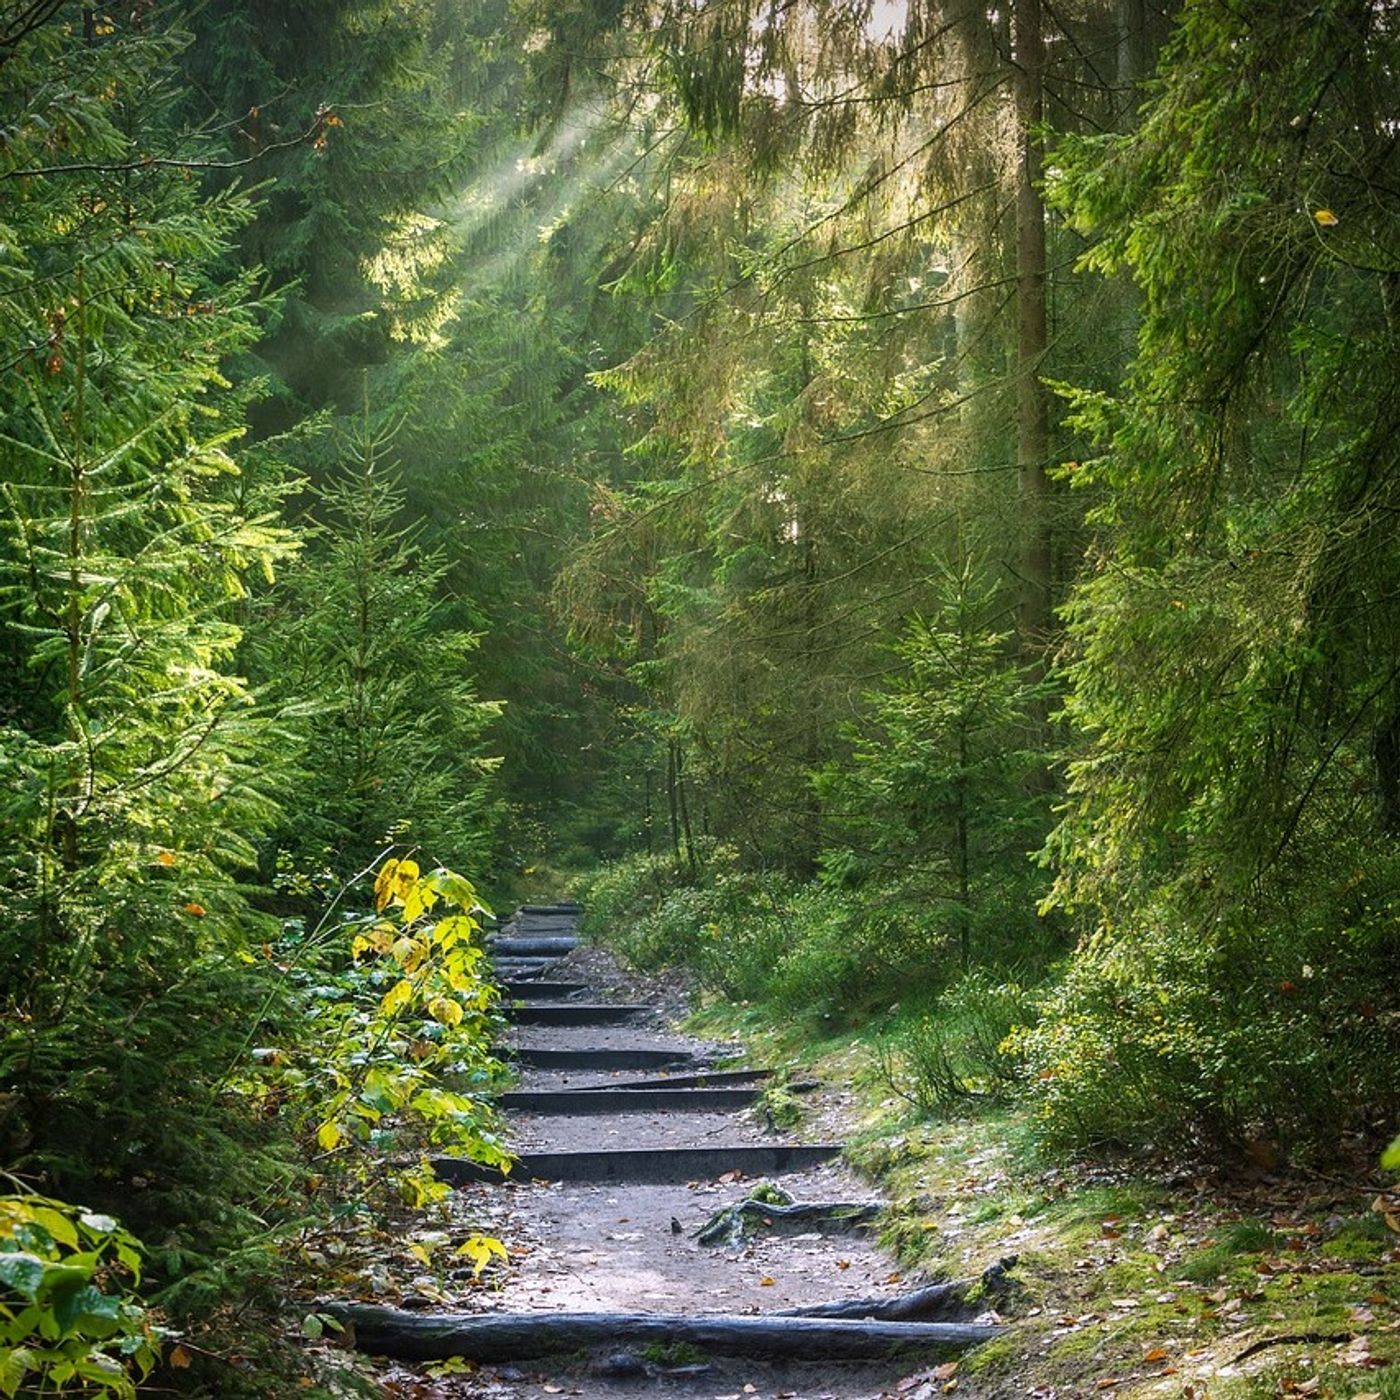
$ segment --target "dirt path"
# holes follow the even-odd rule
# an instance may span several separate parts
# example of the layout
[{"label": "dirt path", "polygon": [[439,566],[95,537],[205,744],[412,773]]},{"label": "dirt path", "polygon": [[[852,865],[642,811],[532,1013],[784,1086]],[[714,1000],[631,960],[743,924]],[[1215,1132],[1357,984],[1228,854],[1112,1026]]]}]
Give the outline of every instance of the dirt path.
[{"label": "dirt path", "polygon": [[[766,1233],[731,1246],[701,1245],[695,1235],[716,1212],[745,1198],[763,1178],[722,1170],[706,1178],[658,1185],[616,1181],[542,1181],[467,1185],[458,1192],[455,1207],[463,1220],[510,1243],[513,1257],[507,1275],[452,1302],[460,1311],[514,1313],[574,1311],[763,1314],[841,1299],[896,1297],[921,1281],[903,1277],[869,1231]],[[910,1377],[912,1363],[761,1363],[650,1348],[645,1354],[621,1348],[609,1356],[475,1368],[468,1374],[442,1374],[429,1367],[395,1367],[385,1374],[385,1393],[425,1400],[441,1397],[518,1397],[566,1394],[602,1400],[642,1397],[789,1397],[793,1400],[866,1400],[892,1394],[916,1397],[940,1393],[927,1361]],[[822,1140],[818,1133],[777,1129],[757,1096],[749,1106],[722,1113],[703,1108],[591,1114],[511,1113],[511,1147],[518,1152],[607,1152],[614,1149],[751,1148]],[[515,1025],[510,1048],[555,1051],[666,1050],[689,1061],[732,1067],[742,1063],[741,1047],[703,1042],[667,1027],[682,1008],[669,985],[660,989],[644,1018],[624,1026]],[[602,950],[582,947],[544,975],[585,985],[569,999],[582,1003],[627,1002],[638,990]],[[835,1161],[769,1179],[798,1202],[877,1202],[873,1190]],[[518,1091],[571,1090],[666,1080],[665,1071],[532,1068],[521,1068]],[[548,932],[557,935],[562,921],[553,914]]]}]

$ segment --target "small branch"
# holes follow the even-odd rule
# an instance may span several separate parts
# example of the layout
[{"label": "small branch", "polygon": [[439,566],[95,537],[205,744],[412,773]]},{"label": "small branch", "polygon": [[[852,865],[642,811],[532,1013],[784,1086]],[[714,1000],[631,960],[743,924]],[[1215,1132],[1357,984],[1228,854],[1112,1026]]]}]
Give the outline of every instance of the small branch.
[{"label": "small branch", "polygon": [[123,163],[80,162],[48,167],[29,167],[5,171],[0,179],[35,178],[58,176],[74,173],[120,174],[152,169],[218,171],[240,169],[251,165],[272,154],[297,147],[322,138],[330,109],[320,108],[313,125],[300,135],[268,145],[248,157],[227,161],[208,161],[150,156]]}]

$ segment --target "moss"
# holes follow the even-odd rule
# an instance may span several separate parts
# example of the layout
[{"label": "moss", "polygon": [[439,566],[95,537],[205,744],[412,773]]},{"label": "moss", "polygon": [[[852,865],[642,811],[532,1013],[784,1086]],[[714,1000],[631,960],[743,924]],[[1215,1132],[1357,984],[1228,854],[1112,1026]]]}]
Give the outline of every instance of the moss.
[{"label": "moss", "polygon": [[1176,1271],[1176,1278],[1205,1284],[1228,1274],[1241,1256],[1274,1253],[1284,1243],[1275,1232],[1256,1221],[1241,1221],[1226,1227],[1214,1244],[1201,1249],[1183,1261]]},{"label": "moss", "polygon": [[691,1344],[683,1342],[653,1343],[641,1348],[640,1356],[656,1365],[666,1367],[676,1367],[702,1364],[708,1359],[703,1351]]},{"label": "moss", "polygon": [[1323,1245],[1322,1252],[1327,1257],[1341,1260],[1372,1261],[1395,1241],[1379,1212],[1368,1212],[1348,1219],[1341,1224],[1334,1236]]},{"label": "moss", "polygon": [[804,1103],[784,1086],[780,1084],[768,1088],[760,1095],[758,1103],[760,1110],[774,1126],[788,1129],[795,1128],[800,1124],[804,1115]]},{"label": "moss", "polygon": [[1018,1350],[1011,1338],[1003,1335],[985,1343],[965,1355],[960,1366],[960,1371],[969,1375],[983,1375],[1011,1369],[1018,1363]]}]

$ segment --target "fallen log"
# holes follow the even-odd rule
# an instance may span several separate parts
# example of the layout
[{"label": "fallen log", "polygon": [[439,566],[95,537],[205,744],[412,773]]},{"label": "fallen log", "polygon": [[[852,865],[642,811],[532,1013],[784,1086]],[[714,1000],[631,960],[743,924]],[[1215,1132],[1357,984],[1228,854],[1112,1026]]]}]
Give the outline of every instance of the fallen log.
[{"label": "fallen log", "polygon": [[964,1282],[946,1282],[928,1286],[893,1298],[869,1298],[845,1300],[781,1310],[776,1315],[842,1319],[866,1319],[890,1322],[906,1322],[941,1318],[949,1321],[949,1315],[965,1310],[968,1285]]},{"label": "fallen log", "polygon": [[427,1314],[362,1303],[330,1303],[322,1310],[351,1331],[355,1347],[371,1354],[418,1361],[440,1360],[458,1356],[484,1362],[509,1361],[601,1347],[684,1344],[717,1355],[794,1359],[861,1360],[901,1353],[957,1352],[993,1339],[1002,1329],[981,1324],[936,1322],[891,1322],[799,1316],[678,1315],[613,1313]]},{"label": "fallen log", "polygon": [[774,1228],[793,1227],[799,1230],[823,1229],[843,1233],[869,1226],[878,1218],[882,1207],[875,1203],[840,1202],[834,1203],[782,1203],[748,1198],[718,1212],[697,1232],[696,1239],[701,1245],[740,1244],[756,1225]]}]

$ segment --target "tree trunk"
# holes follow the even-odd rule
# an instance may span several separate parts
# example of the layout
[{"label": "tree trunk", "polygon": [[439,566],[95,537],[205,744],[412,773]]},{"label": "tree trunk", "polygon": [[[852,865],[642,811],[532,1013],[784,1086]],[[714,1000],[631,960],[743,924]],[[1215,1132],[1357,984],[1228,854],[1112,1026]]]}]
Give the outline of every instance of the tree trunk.
[{"label": "tree trunk", "polygon": [[674,865],[679,869],[681,858],[679,815],[677,793],[677,768],[676,743],[674,739],[667,739],[667,767],[666,780],[669,820]]},{"label": "tree trunk", "polygon": [[[77,266],[75,389],[72,417],[73,445],[70,461],[67,594],[64,624],[67,658],[66,702],[69,733],[76,752],[83,753],[87,732],[83,717],[82,667],[83,521],[87,487],[85,427],[87,308],[83,262]],[[61,814],[61,852],[64,868],[71,872],[79,866],[78,816],[83,781],[75,764],[72,778],[65,784]]]},{"label": "tree trunk", "polygon": [[1146,75],[1150,48],[1146,0],[1117,0],[1117,84],[1119,88],[1117,106],[1124,129],[1134,124],[1140,93],[1139,85]]},{"label": "tree trunk", "polygon": [[685,855],[690,879],[695,880],[698,876],[698,869],[689,812],[684,771],[684,750],[676,740],[675,774],[677,799]]},{"label": "tree trunk", "polygon": [[1052,544],[1049,511],[1049,484],[1046,469],[1050,448],[1049,401],[1039,375],[1048,344],[1046,228],[1044,202],[1039,189],[1043,153],[1037,127],[1043,119],[1045,51],[1040,0],[1015,0],[1012,10],[1015,103],[1019,146],[1016,198],[1016,444],[1021,520],[1019,632],[1024,653],[1039,661],[1052,628]]},{"label": "tree trunk", "polygon": [[960,724],[958,739],[958,755],[959,767],[956,785],[956,829],[959,908],[957,919],[958,935],[963,971],[970,969],[971,955],[970,861],[968,782],[969,754],[967,723],[964,719]]}]

